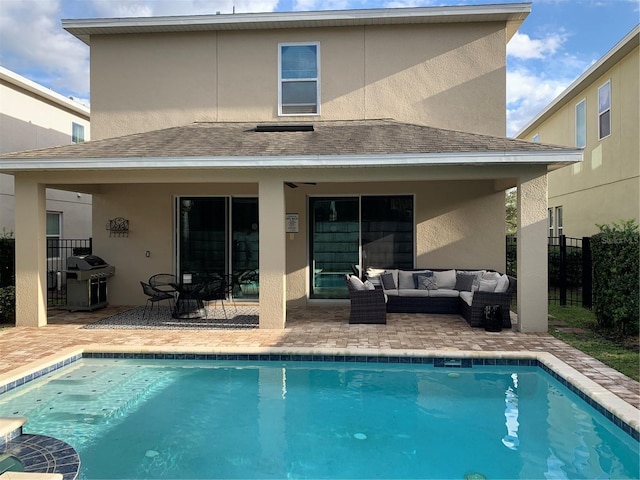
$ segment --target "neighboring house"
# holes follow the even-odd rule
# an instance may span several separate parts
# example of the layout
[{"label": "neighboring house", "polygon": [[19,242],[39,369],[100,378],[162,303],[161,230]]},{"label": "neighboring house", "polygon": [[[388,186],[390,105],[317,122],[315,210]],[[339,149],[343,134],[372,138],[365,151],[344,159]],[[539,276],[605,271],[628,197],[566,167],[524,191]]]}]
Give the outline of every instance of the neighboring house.
[{"label": "neighboring house", "polygon": [[[111,304],[144,304],[139,282],[156,273],[239,273],[251,268],[259,271],[260,328],[285,328],[287,306],[348,297],[342,276],[356,267],[490,268],[505,271],[505,190],[518,187],[518,327],[524,331],[547,331],[547,281],[546,260],[547,170],[582,160],[581,150],[506,139],[506,45],[530,11],[530,4],[498,5],[116,19],[67,20],[62,27],[90,46],[93,141],[82,144],[0,156],[0,170],[15,174],[21,214],[17,227],[17,322],[21,325],[45,325],[47,312],[40,292],[45,268],[39,252],[44,231],[42,197],[44,184],[93,194],[93,252],[117,268],[109,284]],[[112,236],[104,224],[119,217],[128,220],[128,235]]]},{"label": "neighboring house", "polygon": [[[0,154],[82,142],[90,140],[90,116],[88,108],[76,102],[0,66]],[[91,195],[70,191],[54,189],[46,189],[47,235],[51,238],[89,238],[91,234]],[[15,228],[14,211],[14,183],[12,175],[0,174],[0,234],[12,234]]]},{"label": "neighboring house", "polygon": [[636,27],[576,80],[518,134],[517,138],[580,148],[584,148],[584,161],[552,172],[548,176],[549,236],[566,235],[572,237],[591,236],[599,231],[597,225],[633,219],[640,223],[640,143],[638,139],[640,128],[640,86],[639,82],[640,62],[639,38],[640,26]]}]

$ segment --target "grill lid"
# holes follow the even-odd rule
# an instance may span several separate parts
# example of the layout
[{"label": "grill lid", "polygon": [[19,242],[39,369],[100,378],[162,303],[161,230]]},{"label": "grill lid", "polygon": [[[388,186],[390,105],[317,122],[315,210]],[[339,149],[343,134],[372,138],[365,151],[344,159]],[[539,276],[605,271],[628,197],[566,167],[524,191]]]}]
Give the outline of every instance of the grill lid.
[{"label": "grill lid", "polygon": [[103,259],[95,255],[83,255],[81,256],[72,256],[67,259],[67,268],[74,270],[89,270],[99,268],[103,268],[109,265]]}]

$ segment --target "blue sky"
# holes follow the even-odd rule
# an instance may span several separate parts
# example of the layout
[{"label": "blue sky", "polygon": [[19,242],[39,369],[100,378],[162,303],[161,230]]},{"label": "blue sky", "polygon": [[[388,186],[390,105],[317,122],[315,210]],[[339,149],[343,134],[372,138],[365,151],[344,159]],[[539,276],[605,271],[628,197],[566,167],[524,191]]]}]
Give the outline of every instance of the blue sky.
[{"label": "blue sky", "polygon": [[[360,8],[383,8],[501,3],[516,3],[511,0],[499,1],[457,0],[181,0],[0,0],[0,65],[27,78],[88,105],[90,100],[89,83],[89,48],[61,28],[61,19],[121,17],[231,13],[234,7],[237,13],[253,12],[316,10]],[[532,11],[508,46],[507,67],[507,135],[514,135],[574,80],[615,45],[640,21],[640,0],[532,0]]]}]

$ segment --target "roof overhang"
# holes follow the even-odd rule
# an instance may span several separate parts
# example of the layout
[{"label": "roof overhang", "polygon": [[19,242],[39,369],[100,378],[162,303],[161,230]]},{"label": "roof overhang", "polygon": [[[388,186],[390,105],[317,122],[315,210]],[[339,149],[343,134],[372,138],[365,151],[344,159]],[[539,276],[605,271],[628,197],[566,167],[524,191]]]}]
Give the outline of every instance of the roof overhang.
[{"label": "roof overhang", "polygon": [[507,41],[512,37],[531,11],[531,3],[511,3],[507,4],[473,5],[434,7],[312,11],[308,12],[241,13],[206,15],[120,18],[76,19],[62,19],[62,27],[87,45],[91,45],[91,35],[104,35],[146,33],[256,30],[294,28],[342,27],[356,26],[444,23],[505,22],[507,30]]},{"label": "roof overhang", "polygon": [[561,151],[531,152],[507,152],[439,154],[391,154],[268,156],[185,157],[174,158],[164,157],[89,158],[48,158],[5,160],[0,160],[0,172],[9,173],[44,171],[105,171],[118,170],[227,169],[253,170],[258,169],[329,169],[411,167],[429,167],[458,166],[462,167],[546,165],[548,170],[552,170],[582,161],[582,151],[574,150]]}]

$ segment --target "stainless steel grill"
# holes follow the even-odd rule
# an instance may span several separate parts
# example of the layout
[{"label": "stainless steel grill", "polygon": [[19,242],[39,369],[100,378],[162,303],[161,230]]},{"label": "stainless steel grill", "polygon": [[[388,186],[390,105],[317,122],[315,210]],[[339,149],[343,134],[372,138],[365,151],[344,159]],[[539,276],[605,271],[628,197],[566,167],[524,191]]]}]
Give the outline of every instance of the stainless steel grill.
[{"label": "stainless steel grill", "polygon": [[67,268],[66,272],[67,280],[67,309],[71,311],[84,310],[89,311],[104,307],[108,304],[107,299],[107,279],[115,274],[115,267],[109,264],[101,258],[95,255],[84,255],[82,256],[72,256],[67,259]]}]

